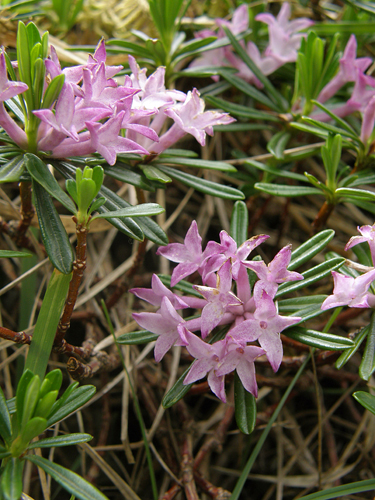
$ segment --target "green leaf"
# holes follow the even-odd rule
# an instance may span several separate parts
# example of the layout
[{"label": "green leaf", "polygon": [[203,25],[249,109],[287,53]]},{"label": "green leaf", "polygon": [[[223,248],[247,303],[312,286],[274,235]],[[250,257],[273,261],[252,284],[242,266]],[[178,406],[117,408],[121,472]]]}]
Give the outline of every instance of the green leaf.
[{"label": "green leaf", "polygon": [[77,210],[72,200],[61,188],[53,175],[52,175],[47,166],[40,158],[27,152],[24,157],[25,159],[25,165],[32,178],[48,192],[52,196],[56,199],[72,213],[76,214]]},{"label": "green leaf", "polygon": [[28,421],[25,427],[21,430],[20,437],[26,447],[30,441],[45,431],[46,427],[47,419],[40,417],[34,417]]},{"label": "green leaf", "polygon": [[375,414],[375,396],[366,392],[362,391],[358,391],[354,393],[353,392],[353,397],[364,407],[372,413]]},{"label": "green leaf", "polygon": [[164,397],[162,401],[162,406],[166,409],[171,407],[186,395],[192,386],[193,384],[184,385],[183,382],[187,374],[190,369],[190,366],[179,378],[173,386]]},{"label": "green leaf", "polygon": [[158,159],[153,162],[153,164],[167,164],[173,165],[188,166],[198,168],[210,169],[214,170],[230,172],[237,172],[237,169],[235,167],[228,163],[218,161],[202,160],[200,159],[180,158],[163,156],[163,158]]},{"label": "green leaf", "polygon": [[[190,295],[194,296],[198,298],[202,298],[202,296],[198,291],[194,289],[192,284],[187,281],[183,280],[180,280],[172,289],[180,291],[184,294]],[[168,275],[159,274],[158,276],[164,285],[168,287],[168,288],[172,288],[171,285],[171,277],[172,276]]]},{"label": "green leaf", "polygon": [[0,250],[0,258],[16,258],[31,257],[34,255],[27,252],[20,251],[6,250]]},{"label": "green leaf", "polygon": [[333,238],[335,234],[334,230],[328,229],[320,232],[315,235],[305,242],[292,252],[291,256],[291,260],[288,266],[288,270],[294,270],[303,264],[308,261],[326,247]]},{"label": "green leaf", "polygon": [[312,102],[334,120],[339,126],[341,131],[342,130],[343,130],[347,132],[347,136],[353,138],[353,140],[355,140],[359,141],[359,138],[354,129],[344,120],[338,116],[334,114],[331,110],[319,102],[320,101],[313,100]]},{"label": "green leaf", "polygon": [[10,445],[12,438],[12,428],[10,414],[7,406],[5,396],[0,386],[0,434],[6,444]]},{"label": "green leaf", "polygon": [[[25,394],[23,401],[23,409],[21,422],[20,426],[21,432],[25,427],[29,421],[33,414],[35,408],[38,402],[38,399],[41,382],[40,383],[40,378],[36,373],[29,383],[26,389]],[[30,369],[30,366],[25,369]]]},{"label": "green leaf", "polygon": [[28,455],[24,458],[39,467],[52,477],[55,481],[66,489],[70,493],[80,500],[108,500],[106,496],[80,476],[73,472],[67,469],[44,458],[34,455]]},{"label": "green leaf", "polygon": [[257,189],[268,194],[276,196],[291,197],[306,196],[313,195],[322,194],[320,190],[316,188],[312,187],[298,186],[291,186],[265,183],[255,183],[254,186]]},{"label": "green leaf", "polygon": [[256,401],[255,397],[244,388],[242,383],[238,375],[235,371],[234,388],[234,393],[235,415],[237,425],[241,432],[248,435],[251,434],[255,427],[257,410],[256,407]]},{"label": "green leaf", "polygon": [[49,372],[48,372],[43,381],[41,387],[39,397],[42,398],[49,392],[52,391],[59,391],[61,387],[62,383],[62,373],[60,369],[55,369]]},{"label": "green leaf", "polygon": [[74,259],[74,254],[68,236],[49,194],[45,190],[39,183],[33,181],[33,197],[39,223],[42,239],[46,249],[47,254],[55,268],[62,273],[67,275],[71,272]]},{"label": "green leaf", "polygon": [[273,135],[272,139],[268,142],[267,146],[267,150],[277,159],[283,160],[284,156],[284,151],[291,136],[289,132],[281,131]]},{"label": "green leaf", "polygon": [[150,182],[141,175],[133,170],[130,166],[122,162],[116,162],[116,165],[111,166],[107,165],[104,165],[105,174],[110,176],[121,181],[149,191],[154,191],[154,188]]},{"label": "green leaf", "polygon": [[223,77],[223,78],[244,94],[252,98],[256,101],[260,103],[274,111],[279,111],[279,106],[277,105],[263,93],[245,81],[241,78],[225,70],[218,73]]},{"label": "green leaf", "polygon": [[240,200],[244,199],[244,194],[240,191],[229,186],[223,185],[201,178],[197,178],[197,177],[175,169],[165,166],[159,166],[160,170],[161,170],[171,177],[181,182],[186,185],[206,194],[225,199]]},{"label": "green leaf", "polygon": [[375,314],[373,311],[371,318],[368,331],[366,345],[362,356],[362,360],[359,367],[359,374],[361,378],[368,381],[370,377],[375,370]]},{"label": "green leaf", "polygon": [[131,206],[117,210],[113,212],[108,212],[104,214],[96,215],[93,219],[102,218],[106,218],[104,219],[119,217],[140,217],[157,215],[164,212],[164,208],[159,205],[155,203],[146,203],[135,206]]},{"label": "green leaf", "polygon": [[28,85],[29,89],[27,92],[31,92],[32,86],[31,73],[30,58],[30,54],[29,41],[25,24],[20,21],[18,25],[17,38],[17,50],[18,68],[20,75],[20,80]]},{"label": "green leaf", "polygon": [[230,233],[231,237],[235,240],[238,247],[247,240],[248,228],[248,210],[246,204],[242,201],[236,201],[233,208],[231,220],[230,225]]},{"label": "green leaf", "polygon": [[141,330],[139,331],[132,332],[121,335],[117,339],[118,344],[130,345],[139,345],[151,342],[156,340],[159,336],[150,332],[146,330]]},{"label": "green leaf", "polygon": [[52,409],[49,417],[47,423],[47,428],[52,426],[57,422],[64,419],[72,413],[82,407],[85,403],[89,401],[96,392],[96,388],[91,385],[85,385],[87,386],[78,387],[70,393],[66,399],[63,399],[63,405],[60,404],[60,400],[57,401]]},{"label": "green leaf", "polygon": [[32,379],[34,375],[31,371],[25,368],[25,369],[18,383],[16,394],[16,398],[17,419],[18,427],[20,427],[23,416],[24,408],[24,401],[29,384]]},{"label": "green leaf", "polygon": [[68,446],[90,441],[93,437],[89,434],[83,433],[72,433],[74,434],[61,435],[53,437],[47,438],[42,439],[36,442],[32,443],[28,446],[28,449],[43,448],[48,448]]},{"label": "green leaf", "polygon": [[282,296],[293,291],[293,292],[302,288],[306,287],[315,282],[329,275],[330,275],[331,271],[336,270],[341,267],[344,262],[345,262],[345,258],[337,257],[338,258],[333,258],[314,267],[303,273],[304,279],[300,281],[296,282],[292,282],[284,283],[280,285],[276,294],[277,298]]},{"label": "green leaf", "polygon": [[369,480],[359,481],[331,488],[321,491],[316,492],[299,498],[301,500],[329,500],[335,498],[344,498],[348,495],[374,490],[375,488],[375,479],[371,479]]},{"label": "green leaf", "polygon": [[355,133],[351,133],[346,130],[324,122],[321,122],[312,118],[303,116],[302,120],[313,126],[317,127],[332,133],[336,135],[336,134],[351,138],[354,141],[359,143],[360,141],[359,137]]},{"label": "green leaf", "polygon": [[1,166],[0,171],[0,183],[7,182],[18,182],[25,169],[24,160],[24,155],[18,155],[8,162]]},{"label": "green leaf", "polygon": [[22,475],[24,462],[17,458],[11,457],[6,463],[1,477],[0,488],[1,493],[4,500],[19,500],[21,496],[22,492]]},{"label": "green leaf", "polygon": [[219,98],[209,95],[205,95],[205,101],[213,106],[231,114],[233,116],[256,120],[280,122],[280,117],[276,114],[259,111],[249,107],[229,102]]},{"label": "green leaf", "polygon": [[223,26],[224,31],[230,40],[234,49],[243,61],[254,74],[259,81],[263,84],[265,90],[269,96],[278,108],[278,111],[284,112],[288,109],[288,104],[284,97],[277,91],[270,81],[262,72],[258,67],[252,60],[245,50],[236,38],[232,33],[227,27]]},{"label": "green leaf", "polygon": [[375,199],[375,193],[371,191],[364,190],[351,188],[339,188],[335,190],[335,195],[338,196],[356,200],[364,200],[362,201],[368,200],[374,203]]},{"label": "green leaf", "polygon": [[[246,160],[243,165],[248,170],[248,166],[253,167],[260,170],[275,176],[277,177],[281,177],[293,179],[303,182],[307,182],[305,176],[294,172],[280,168],[273,167],[269,165],[253,160]],[[315,151],[310,151],[309,154],[310,155]]]},{"label": "green leaf", "polygon": [[172,182],[172,179],[168,176],[162,172],[161,173],[160,169],[152,165],[148,165],[146,166],[140,165],[140,168],[142,168],[142,170],[147,179],[154,181],[160,182],[164,184],[171,182]]},{"label": "green leaf", "polygon": [[42,397],[39,397],[39,400],[36,408],[34,412],[35,417],[39,416],[43,416],[47,417],[48,416],[50,412],[52,407],[56,400],[58,395],[58,391],[56,389],[55,391],[51,391],[46,394]]},{"label": "green leaf", "polygon": [[354,346],[353,341],[345,337],[321,332],[296,326],[294,326],[283,331],[283,334],[297,341],[315,348],[326,350],[338,350],[347,349]]},{"label": "green leaf", "polygon": [[339,32],[339,33],[351,35],[352,34],[362,36],[360,35],[375,33],[375,22],[369,22],[363,21],[359,23],[358,21],[338,21],[340,22],[328,23],[315,23],[313,28],[315,32],[319,35],[326,35],[328,36],[333,35]]},{"label": "green leaf", "polygon": [[43,380],[47,366],[56,331],[68,291],[71,278],[71,274],[62,274],[55,269],[49,282],[36,323],[32,340],[26,360],[25,368],[38,375]]}]

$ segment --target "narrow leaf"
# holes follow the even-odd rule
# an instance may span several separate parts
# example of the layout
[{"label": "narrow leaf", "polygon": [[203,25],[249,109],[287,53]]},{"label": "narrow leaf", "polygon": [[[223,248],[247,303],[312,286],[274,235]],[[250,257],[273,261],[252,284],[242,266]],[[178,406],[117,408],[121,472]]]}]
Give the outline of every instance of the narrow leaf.
[{"label": "narrow leaf", "polygon": [[65,446],[74,445],[84,442],[88,442],[93,438],[90,434],[82,433],[72,433],[74,434],[63,435],[42,439],[38,441],[31,443],[28,447],[28,449],[43,448],[61,447]]},{"label": "narrow leaf", "polygon": [[[54,411],[54,408],[52,408],[51,415],[47,422],[47,428],[53,425],[57,422],[64,419],[72,413],[82,407],[85,403],[89,401],[96,392],[96,388],[91,385],[85,385],[87,386],[78,387],[73,391],[71,393],[64,403],[63,406]],[[54,404],[58,407],[59,400]]]},{"label": "narrow leaf", "polygon": [[32,178],[48,192],[52,196],[56,199],[72,213],[76,215],[76,207],[71,199],[61,188],[53,175],[52,175],[47,166],[40,158],[30,153],[25,153],[25,165]]},{"label": "narrow leaf", "polygon": [[7,406],[5,396],[0,386],[0,434],[6,444],[10,445],[12,437],[12,428],[10,414]]},{"label": "narrow leaf", "polygon": [[291,260],[288,266],[288,270],[293,270],[297,268],[303,264],[308,261],[326,247],[333,238],[335,234],[334,230],[328,229],[318,233],[294,250],[291,255]]},{"label": "narrow leaf", "polygon": [[365,380],[368,380],[375,369],[375,313],[372,313],[367,338],[367,340],[361,363],[359,367],[359,376]]},{"label": "narrow leaf", "polygon": [[27,455],[25,458],[43,470],[53,478],[58,483],[66,489],[70,493],[80,500],[108,500],[107,497],[98,490],[79,475],[67,469],[44,458],[34,455]]},{"label": "narrow leaf", "polygon": [[244,194],[240,191],[229,186],[223,185],[197,177],[175,169],[165,166],[159,166],[160,170],[161,170],[171,177],[181,182],[186,185],[206,194],[225,199],[240,200],[244,199]]},{"label": "narrow leaf", "polygon": [[153,164],[165,164],[187,166],[199,168],[209,169],[223,171],[232,172],[236,172],[237,170],[235,167],[228,163],[217,161],[203,160],[199,159],[181,158],[163,156],[165,157],[158,159],[153,162]]},{"label": "narrow leaf", "polygon": [[157,215],[166,211],[161,206],[155,203],[145,203],[140,205],[123,208],[112,212],[108,212],[103,214],[97,215],[93,218],[104,218],[106,219],[118,217],[140,217]]},{"label": "narrow leaf", "polygon": [[304,328],[298,326],[294,326],[283,331],[283,334],[297,341],[315,348],[326,350],[338,350],[347,349],[353,346],[353,341],[345,337],[321,332]]},{"label": "narrow leaf", "polygon": [[358,391],[354,393],[353,392],[353,397],[363,406],[372,413],[375,414],[375,396],[366,392],[362,391]]},{"label": "narrow leaf", "polygon": [[132,332],[121,335],[117,339],[118,344],[130,345],[138,345],[148,343],[156,340],[159,336],[150,332],[146,330],[141,330],[139,331]]},{"label": "narrow leaf", "polygon": [[316,188],[312,187],[298,186],[291,186],[274,184],[266,183],[255,183],[254,187],[259,190],[268,194],[276,196],[292,197],[305,196],[313,195],[322,194],[320,190]]},{"label": "narrow leaf", "polygon": [[0,485],[0,490],[2,494],[4,500],[19,500],[21,496],[22,492],[22,474],[24,462],[17,458],[11,457],[6,463],[4,469],[2,473]]},{"label": "narrow leaf", "polygon": [[173,386],[164,397],[162,401],[162,404],[165,409],[169,408],[175,404],[187,394],[193,384],[184,385],[183,382],[190,368],[190,366],[179,378]]},{"label": "narrow leaf", "polygon": [[18,155],[11,160],[7,163],[1,166],[0,171],[0,183],[7,182],[18,182],[21,176],[25,169],[24,160],[24,155]]},{"label": "narrow leaf", "polygon": [[256,401],[255,397],[246,390],[243,385],[236,371],[235,375],[234,386],[234,393],[235,415],[237,425],[241,432],[245,434],[251,434],[255,427],[257,410],[256,407]]},{"label": "narrow leaf", "polygon": [[46,249],[47,254],[55,268],[63,274],[68,274],[71,272],[74,259],[74,254],[68,236],[49,194],[45,190],[39,183],[33,181],[33,197],[39,223],[42,239]]},{"label": "narrow leaf", "polygon": [[284,158],[284,151],[291,136],[289,132],[281,131],[275,134],[274,134],[270,141],[269,141],[267,145],[267,149],[275,158],[280,160]]},{"label": "narrow leaf", "polygon": [[43,380],[47,366],[61,312],[65,302],[71,278],[71,274],[63,274],[56,270],[54,270],[46,291],[38,317],[28,355],[26,360],[25,369],[29,369],[33,373],[37,375]]},{"label": "narrow leaf", "polygon": [[6,250],[0,250],[0,258],[16,258],[31,257],[34,255],[27,252],[20,251]]},{"label": "narrow leaf", "polygon": [[242,201],[237,201],[234,205],[230,225],[230,233],[231,237],[235,240],[238,246],[239,246],[247,240],[248,228],[248,210],[246,204]]}]

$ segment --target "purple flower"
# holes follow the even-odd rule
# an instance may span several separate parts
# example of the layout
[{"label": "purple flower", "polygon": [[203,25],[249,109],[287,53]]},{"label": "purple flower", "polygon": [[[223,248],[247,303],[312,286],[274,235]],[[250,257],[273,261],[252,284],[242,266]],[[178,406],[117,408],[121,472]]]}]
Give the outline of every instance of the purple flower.
[{"label": "purple flower", "polygon": [[167,297],[172,305],[176,310],[185,308],[190,307],[182,298],[175,294],[164,285],[161,281],[157,275],[153,274],[151,284],[152,282],[152,289],[146,288],[134,288],[129,290],[131,293],[155,306],[161,306],[162,301],[163,297]]},{"label": "purple flower", "polygon": [[269,27],[269,45],[265,52],[265,56],[270,56],[279,62],[280,66],[288,62],[295,62],[297,58],[297,52],[301,43],[301,39],[307,35],[297,33],[315,23],[311,20],[306,18],[300,18],[295,20],[289,21],[291,13],[291,8],[289,2],[283,2],[277,18],[267,13],[258,14],[254,19],[266,23]]},{"label": "purple flower", "polygon": [[318,97],[319,102],[323,103],[333,96],[342,86],[349,82],[357,82],[360,75],[365,77],[364,81],[368,85],[374,86],[373,84],[373,80],[370,76],[364,75],[364,72],[371,63],[371,59],[367,57],[356,59],[357,45],[355,36],[351,35],[345,49],[343,56],[340,60],[340,65],[338,73],[333,78],[321,91]]},{"label": "purple flower", "polygon": [[368,308],[375,307],[375,296],[367,291],[371,284],[375,279],[375,269],[355,278],[343,275],[338,272],[332,271],[334,286],[333,294],[326,298],[322,304],[321,309],[326,310],[335,307],[347,305],[350,307],[363,308]]},{"label": "purple flower", "polygon": [[360,137],[363,144],[366,145],[372,137],[374,129],[375,119],[375,92],[366,107],[364,111],[362,122]]},{"label": "purple flower", "polygon": [[375,265],[375,224],[371,226],[369,225],[365,225],[361,227],[356,227],[361,236],[355,236],[351,237],[349,241],[345,247],[345,251],[360,243],[367,242],[369,245],[373,264]]},{"label": "purple flower", "polygon": [[275,295],[279,284],[289,281],[302,280],[303,276],[296,272],[288,271],[287,268],[290,262],[291,256],[291,245],[287,245],[281,249],[271,262],[267,265],[262,261],[253,261],[245,262],[244,265],[255,272],[260,280],[269,284],[270,285],[267,289],[267,293]]},{"label": "purple flower", "polygon": [[159,247],[156,253],[165,257],[170,261],[179,263],[172,272],[171,281],[171,287],[175,286],[178,282],[196,271],[198,271],[208,256],[209,252],[202,252],[202,239],[199,234],[197,224],[194,219],[184,239],[184,244],[178,243],[171,243],[163,247]]},{"label": "purple flower", "polygon": [[248,346],[237,341],[229,335],[226,337],[227,345],[226,354],[223,359],[219,362],[219,366],[216,370],[216,375],[219,377],[230,373],[236,370],[239,377],[245,389],[255,397],[258,397],[258,390],[257,386],[254,360],[260,356],[266,354],[264,350],[256,346]]},{"label": "purple flower", "polygon": [[193,135],[198,142],[204,147],[206,134],[213,136],[213,126],[231,123],[237,121],[226,113],[221,113],[214,111],[204,111],[205,105],[204,101],[200,97],[198,90],[194,88],[192,92],[188,92],[187,96],[184,102],[173,105],[163,110],[165,114],[174,120],[174,124],[166,133],[161,136],[159,143],[151,145],[149,149],[152,154],[159,154],[174,144],[187,133]]},{"label": "purple flower", "polygon": [[228,306],[237,306],[241,304],[241,300],[231,292],[232,283],[231,262],[229,258],[220,268],[217,274],[217,284],[216,288],[194,285],[194,288],[199,291],[208,303],[204,307],[202,311],[201,318],[202,318],[201,329],[202,338],[205,338],[220,322],[227,310]]},{"label": "purple flower", "polygon": [[180,330],[184,322],[183,318],[178,314],[168,298],[163,296],[161,303],[161,306],[158,312],[154,313],[149,312],[137,313],[133,313],[132,315],[136,322],[143,328],[153,333],[159,335],[155,345],[154,355],[157,362],[161,360],[169,349],[174,345],[186,345],[180,334]]},{"label": "purple flower", "polygon": [[183,383],[186,385],[190,384],[204,377],[208,374],[208,383],[213,393],[225,403],[226,399],[224,381],[224,375],[218,376],[216,372],[219,366],[219,363],[224,356],[225,355],[226,343],[225,339],[217,342],[211,345],[205,342],[185,328],[184,328],[184,338],[186,339],[187,343],[186,347],[190,354],[196,359],[185,378]]},{"label": "purple flower", "polygon": [[220,244],[211,241],[207,246],[211,254],[204,268],[203,279],[207,279],[210,274],[218,270],[226,260],[230,258],[232,263],[232,275],[234,280],[237,280],[240,269],[243,265],[245,260],[255,248],[270,237],[267,235],[256,235],[247,240],[237,248],[237,245],[234,239],[225,231],[220,231]]},{"label": "purple flower", "polygon": [[251,342],[258,340],[261,346],[266,352],[267,357],[274,371],[277,371],[282,360],[283,351],[280,336],[280,332],[292,325],[299,322],[302,319],[298,317],[283,317],[278,314],[276,306],[271,297],[267,294],[265,290],[258,289],[254,297],[256,308],[253,314],[253,318],[248,319],[232,329],[228,332],[235,340],[242,342]]}]

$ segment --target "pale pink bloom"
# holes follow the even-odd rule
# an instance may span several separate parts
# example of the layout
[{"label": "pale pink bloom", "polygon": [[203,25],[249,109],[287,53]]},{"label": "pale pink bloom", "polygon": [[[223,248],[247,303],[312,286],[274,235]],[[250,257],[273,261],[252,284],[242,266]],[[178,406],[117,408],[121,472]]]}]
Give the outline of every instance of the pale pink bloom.
[{"label": "pale pink bloom", "polygon": [[229,258],[220,268],[217,274],[217,283],[215,288],[204,286],[194,285],[194,287],[207,301],[207,305],[204,306],[201,315],[202,320],[201,327],[201,333],[203,339],[219,324],[223,317],[229,306],[237,306],[241,304],[241,300],[231,291],[232,283],[231,262]]},{"label": "pale pink bloom", "polygon": [[374,131],[375,117],[375,92],[366,107],[363,114],[361,130],[360,137],[363,144],[366,146]]},{"label": "pale pink bloom", "polygon": [[271,365],[272,369],[276,372],[278,369],[282,360],[283,351],[280,337],[280,333],[286,328],[300,321],[300,317],[285,317],[278,314],[276,306],[271,297],[267,294],[265,290],[258,290],[258,294],[254,296],[256,308],[252,318],[248,319],[232,329],[228,332],[236,341],[249,342],[258,341],[264,350]]},{"label": "pale pink bloom", "polygon": [[165,286],[157,275],[153,274],[151,284],[152,288],[135,288],[128,290],[132,293],[138,297],[148,302],[153,305],[160,307],[162,302],[163,297],[167,297],[172,305],[176,310],[185,308],[190,307],[182,298],[175,294]]},{"label": "pale pink bloom", "polygon": [[158,363],[173,345],[185,345],[186,342],[184,341],[179,332],[184,322],[183,318],[178,314],[168,298],[163,296],[160,309],[155,313],[148,312],[138,313],[133,313],[133,317],[138,324],[143,328],[159,336],[156,342],[154,353],[155,359]]},{"label": "pale pink bloom", "polygon": [[345,245],[345,250],[347,250],[358,244],[366,241],[369,245],[373,264],[375,265],[375,224],[373,225],[365,225],[357,228],[357,229],[361,236],[354,236],[350,238],[349,242]]},{"label": "pale pink bloom", "polygon": [[187,343],[186,347],[190,354],[196,359],[185,378],[183,383],[185,385],[193,383],[208,375],[207,381],[213,393],[225,403],[226,399],[224,381],[224,375],[218,376],[216,372],[219,366],[219,363],[224,356],[225,355],[226,343],[225,339],[217,342],[211,345],[205,342],[185,328],[183,328],[184,332],[184,339],[186,339]]},{"label": "pale pink bloom", "polygon": [[322,310],[326,310],[334,307],[345,306],[360,308],[366,308],[375,307],[375,296],[367,291],[371,284],[375,279],[375,269],[355,278],[354,277],[346,276],[336,271],[332,271],[334,286],[333,294],[326,298],[321,307]]},{"label": "pale pink bloom", "polygon": [[255,397],[258,397],[258,390],[257,386],[254,360],[259,357],[267,353],[263,349],[256,346],[248,346],[237,341],[228,335],[226,339],[227,343],[226,354],[223,359],[219,362],[219,366],[215,373],[219,377],[230,373],[236,370],[239,377],[245,389]]},{"label": "pale pink bloom", "polygon": [[222,113],[215,111],[204,111],[205,104],[198,91],[195,87],[192,92],[189,91],[184,103],[178,103],[165,109],[164,113],[175,121],[174,125],[164,134],[160,138],[159,143],[153,144],[149,148],[151,154],[159,154],[173,145],[187,133],[192,134],[203,147],[205,144],[206,134],[213,136],[213,126],[231,123],[237,121],[226,113]]}]

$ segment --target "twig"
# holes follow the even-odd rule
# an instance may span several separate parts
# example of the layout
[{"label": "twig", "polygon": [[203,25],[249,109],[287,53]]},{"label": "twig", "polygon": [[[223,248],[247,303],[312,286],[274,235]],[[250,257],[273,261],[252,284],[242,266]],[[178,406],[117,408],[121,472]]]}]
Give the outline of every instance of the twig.
[{"label": "twig", "polygon": [[76,258],[73,264],[73,272],[69,287],[68,295],[65,303],[64,310],[59,322],[55,338],[55,345],[59,345],[62,341],[70,325],[70,322],[74,307],[77,300],[79,288],[82,281],[84,271],[86,267],[87,235],[88,232],[87,225],[79,224],[75,216],[73,219],[76,223],[76,233],[77,237],[76,254]]}]

